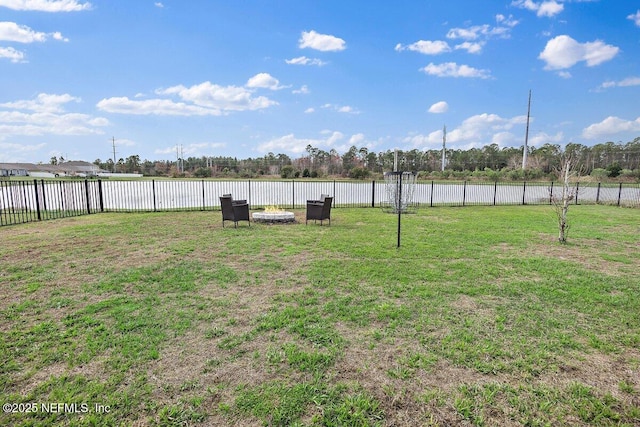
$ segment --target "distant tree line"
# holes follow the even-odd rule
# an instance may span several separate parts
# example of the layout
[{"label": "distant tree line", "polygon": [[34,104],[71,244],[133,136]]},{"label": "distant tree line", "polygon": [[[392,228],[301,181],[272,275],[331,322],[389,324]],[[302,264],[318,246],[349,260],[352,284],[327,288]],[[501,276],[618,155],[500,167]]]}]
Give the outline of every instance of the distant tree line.
[{"label": "distant tree line", "polygon": [[[570,143],[562,150],[559,145],[547,143],[539,147],[531,147],[528,152],[527,167],[522,169],[522,148],[507,147],[501,148],[495,143],[480,148],[462,149],[446,149],[446,168],[442,171],[442,150],[420,150],[398,151],[398,169],[419,172],[425,178],[451,178],[462,179],[473,178],[494,180],[553,179],[555,171],[561,167],[562,156],[571,155],[581,175],[590,175],[598,179],[618,178],[640,180],[640,136],[629,143],[606,142],[592,146]],[[218,178],[253,178],[278,176],[282,178],[315,178],[338,177],[361,179],[381,177],[384,172],[393,170],[395,151],[374,152],[365,147],[352,146],[346,153],[340,154],[334,149],[327,151],[308,145],[305,154],[294,159],[285,154],[269,153],[262,157],[242,159],[222,156],[206,157],[190,157],[173,161],[141,161],[138,154],[119,159],[116,164],[110,159],[104,162],[98,159],[93,162],[104,170],[128,173],[141,173],[147,176]]]}]

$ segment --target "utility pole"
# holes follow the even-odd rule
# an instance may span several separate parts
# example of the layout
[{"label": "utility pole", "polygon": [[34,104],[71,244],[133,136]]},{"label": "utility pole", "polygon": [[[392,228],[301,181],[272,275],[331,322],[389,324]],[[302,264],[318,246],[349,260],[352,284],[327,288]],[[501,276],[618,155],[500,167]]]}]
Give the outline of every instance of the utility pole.
[{"label": "utility pole", "polygon": [[524,145],[523,154],[522,169],[525,170],[527,165],[528,146],[529,126],[530,120],[531,98],[531,89],[529,92],[528,108],[527,119],[526,128],[525,141]]},{"label": "utility pole", "polygon": [[184,154],[183,150],[183,146],[181,143],[180,145],[176,145],[176,149],[177,163],[176,161],[177,167],[177,171],[181,173],[184,173],[184,160],[183,158]]},{"label": "utility pole", "polygon": [[394,152],[394,159],[393,172],[397,172],[398,170],[398,149],[395,149]]},{"label": "utility pole", "polygon": [[113,157],[113,173],[117,172],[116,171],[116,152],[115,137],[112,137],[112,141]]},{"label": "utility pole", "polygon": [[444,172],[446,160],[446,125],[444,125],[443,132],[443,139],[442,152],[441,167],[441,171]]}]

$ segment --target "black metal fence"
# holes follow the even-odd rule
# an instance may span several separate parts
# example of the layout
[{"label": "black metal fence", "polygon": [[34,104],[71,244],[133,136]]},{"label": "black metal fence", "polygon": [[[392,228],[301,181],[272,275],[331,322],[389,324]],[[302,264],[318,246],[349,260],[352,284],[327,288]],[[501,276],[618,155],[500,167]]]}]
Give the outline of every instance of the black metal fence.
[{"label": "black metal fence", "polygon": [[[269,206],[277,206],[284,209],[304,209],[307,199],[317,199],[322,193],[334,196],[334,207],[387,207],[390,193],[385,181],[308,181],[288,180],[276,181],[242,180],[223,181],[207,180],[134,180],[128,181],[110,180],[11,181],[0,181],[0,226],[103,212],[131,212],[193,210],[220,210],[219,195],[230,193],[237,199],[246,199],[254,210]],[[550,204],[553,196],[560,191],[558,184],[546,182],[440,182],[431,181],[414,183],[412,190],[412,204],[416,207],[490,205],[525,205]],[[596,203],[640,207],[640,184],[629,184],[577,183],[577,196],[573,203]]]}]

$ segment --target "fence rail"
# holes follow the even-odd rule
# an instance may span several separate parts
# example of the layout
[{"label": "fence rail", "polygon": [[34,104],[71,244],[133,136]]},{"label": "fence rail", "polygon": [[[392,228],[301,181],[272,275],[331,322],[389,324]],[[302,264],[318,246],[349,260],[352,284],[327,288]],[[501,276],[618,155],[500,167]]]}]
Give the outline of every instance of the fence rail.
[{"label": "fence rail", "polygon": [[[388,205],[385,181],[354,182],[350,181],[298,181],[294,180],[268,181],[241,180],[225,181],[202,180],[198,181],[158,180],[108,181],[103,180],[61,181],[0,181],[0,226],[103,212],[134,212],[188,210],[220,210],[219,195],[230,193],[237,199],[246,199],[253,209],[273,205],[288,209],[304,209],[307,199],[317,199],[320,194],[333,194],[335,207],[384,207]],[[529,182],[502,183],[498,182],[430,182],[416,182],[413,192],[413,206],[418,207],[488,205],[525,205],[550,204],[553,195],[560,191],[557,183]],[[640,207],[640,184],[630,184],[576,183],[577,196],[573,203],[613,204],[619,206]]]}]

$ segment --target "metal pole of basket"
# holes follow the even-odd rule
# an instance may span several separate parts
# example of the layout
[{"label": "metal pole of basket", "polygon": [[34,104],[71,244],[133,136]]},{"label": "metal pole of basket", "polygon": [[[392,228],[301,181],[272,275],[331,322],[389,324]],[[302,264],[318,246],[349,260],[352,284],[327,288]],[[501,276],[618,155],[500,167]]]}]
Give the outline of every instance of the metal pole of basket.
[{"label": "metal pole of basket", "polygon": [[403,172],[399,172],[398,181],[397,202],[398,220],[397,241],[397,248],[399,248],[401,244],[401,227],[402,205],[402,180]]}]

